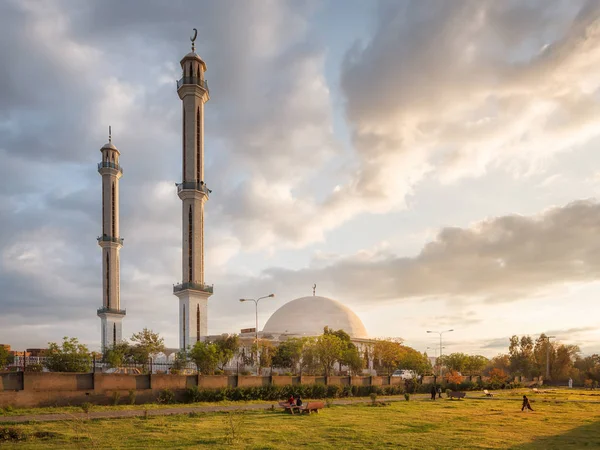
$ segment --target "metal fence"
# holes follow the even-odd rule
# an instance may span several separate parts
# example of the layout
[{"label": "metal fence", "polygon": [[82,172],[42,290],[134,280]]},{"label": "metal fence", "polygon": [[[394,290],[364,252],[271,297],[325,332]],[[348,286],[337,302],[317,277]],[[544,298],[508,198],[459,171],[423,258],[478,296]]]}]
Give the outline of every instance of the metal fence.
[{"label": "metal fence", "polygon": [[[100,359],[92,359],[90,372],[99,373],[148,374],[168,374],[172,373],[187,374],[197,374],[197,366],[192,362],[188,362],[184,365],[163,359],[155,359],[151,358],[145,363],[141,364],[139,363],[127,362],[116,368],[105,362]],[[47,357],[38,356],[15,356],[11,364],[7,367],[9,371],[14,371],[21,372],[25,371],[40,372],[51,372],[46,366]],[[233,374],[252,371],[251,367],[236,364],[225,367],[225,373],[229,374]]]}]

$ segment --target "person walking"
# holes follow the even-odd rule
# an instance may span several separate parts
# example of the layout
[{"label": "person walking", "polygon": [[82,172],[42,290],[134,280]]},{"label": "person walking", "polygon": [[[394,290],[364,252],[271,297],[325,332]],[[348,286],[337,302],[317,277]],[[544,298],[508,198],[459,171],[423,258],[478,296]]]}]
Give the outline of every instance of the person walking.
[{"label": "person walking", "polygon": [[526,395],[523,395],[523,400],[522,407],[521,411],[523,411],[527,408],[529,410],[534,411],[531,406],[529,400]]},{"label": "person walking", "polygon": [[441,386],[438,386],[437,391],[439,399],[440,398],[442,398],[442,391]]},{"label": "person walking", "polygon": [[431,393],[431,399],[435,401],[437,392],[435,385],[432,385],[430,393]]}]

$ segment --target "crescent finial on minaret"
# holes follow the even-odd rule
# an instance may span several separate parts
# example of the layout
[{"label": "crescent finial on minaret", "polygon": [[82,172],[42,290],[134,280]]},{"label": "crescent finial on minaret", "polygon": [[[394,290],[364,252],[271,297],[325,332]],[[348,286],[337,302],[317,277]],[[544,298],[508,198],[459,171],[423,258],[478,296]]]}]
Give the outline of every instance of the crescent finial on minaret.
[{"label": "crescent finial on minaret", "polygon": [[315,283],[313,286],[313,296],[317,295],[316,294],[316,289],[317,285]]},{"label": "crescent finial on minaret", "polygon": [[112,136],[111,127],[109,124],[109,143],[112,142]]},{"label": "crescent finial on minaret", "polygon": [[196,28],[193,28],[194,33],[192,37],[190,37],[191,43],[192,41],[192,51],[195,51],[195,41],[197,37],[197,33],[198,33]]}]

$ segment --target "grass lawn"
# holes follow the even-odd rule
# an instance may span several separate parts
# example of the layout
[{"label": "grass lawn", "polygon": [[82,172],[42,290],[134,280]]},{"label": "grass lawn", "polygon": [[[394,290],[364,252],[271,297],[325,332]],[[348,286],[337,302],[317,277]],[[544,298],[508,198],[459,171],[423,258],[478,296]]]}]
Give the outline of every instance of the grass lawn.
[{"label": "grass lawn", "polygon": [[[31,448],[57,449],[88,448],[100,449],[143,448],[201,448],[286,449],[293,447],[316,449],[387,448],[440,449],[446,448],[579,449],[600,447],[600,403],[542,401],[531,395],[535,412],[521,413],[519,399],[470,399],[455,401],[445,399],[433,401],[420,398],[406,402],[392,402],[389,406],[373,407],[363,404],[330,407],[309,416],[292,416],[279,411],[252,411],[233,413],[204,413],[187,415],[126,419],[78,420],[1,426],[17,429],[30,436],[25,441],[0,444],[4,448],[26,449]],[[589,395],[581,395],[585,399],[598,399]]]}]

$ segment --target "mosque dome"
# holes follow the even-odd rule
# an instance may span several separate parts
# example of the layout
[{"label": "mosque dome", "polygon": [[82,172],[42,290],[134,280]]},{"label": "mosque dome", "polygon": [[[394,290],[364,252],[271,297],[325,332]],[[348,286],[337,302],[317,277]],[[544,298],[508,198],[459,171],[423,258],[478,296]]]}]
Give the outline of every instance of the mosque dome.
[{"label": "mosque dome", "polygon": [[119,153],[119,152],[115,145],[110,142],[110,141],[104,145],[100,150],[100,151],[107,150],[111,150],[115,151]]},{"label": "mosque dome", "polygon": [[367,338],[368,334],[364,325],[358,316],[350,309],[338,301],[326,297],[316,296],[309,296],[292,300],[281,307],[267,320],[262,333],[277,334],[288,334],[310,336],[322,335],[325,325],[334,330],[342,329],[354,338]]}]

